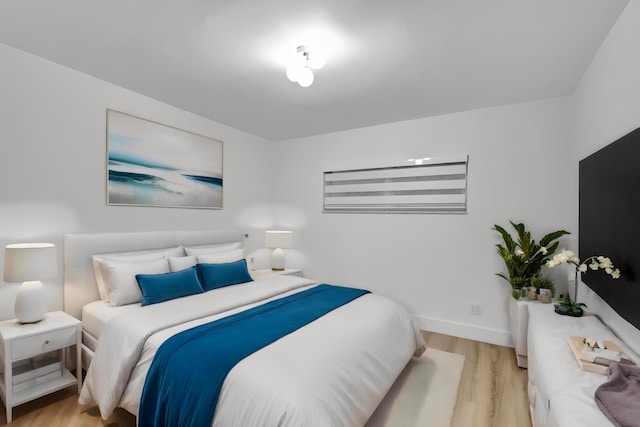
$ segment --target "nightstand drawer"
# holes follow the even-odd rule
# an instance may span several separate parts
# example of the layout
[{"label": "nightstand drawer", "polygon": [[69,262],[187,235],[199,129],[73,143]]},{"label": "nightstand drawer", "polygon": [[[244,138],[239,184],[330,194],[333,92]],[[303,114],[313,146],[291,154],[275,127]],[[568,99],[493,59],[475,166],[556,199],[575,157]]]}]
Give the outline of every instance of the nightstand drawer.
[{"label": "nightstand drawer", "polygon": [[17,360],[41,354],[50,351],[76,344],[76,337],[77,327],[72,327],[53,331],[24,338],[17,339],[13,342],[12,349],[12,360]]}]

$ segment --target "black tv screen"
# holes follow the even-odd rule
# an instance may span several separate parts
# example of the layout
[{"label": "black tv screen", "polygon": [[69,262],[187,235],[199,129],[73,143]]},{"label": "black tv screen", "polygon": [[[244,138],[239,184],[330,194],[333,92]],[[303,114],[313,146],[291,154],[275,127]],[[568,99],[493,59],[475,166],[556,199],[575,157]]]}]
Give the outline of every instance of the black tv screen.
[{"label": "black tv screen", "polygon": [[640,270],[640,127],[625,136],[587,157],[579,162],[579,256],[581,260],[593,255],[604,255],[611,259],[615,267],[621,270],[621,278],[614,279],[602,270],[589,270],[582,275],[582,281],[592,289],[620,315],[637,328],[640,328],[640,286],[637,275]]}]

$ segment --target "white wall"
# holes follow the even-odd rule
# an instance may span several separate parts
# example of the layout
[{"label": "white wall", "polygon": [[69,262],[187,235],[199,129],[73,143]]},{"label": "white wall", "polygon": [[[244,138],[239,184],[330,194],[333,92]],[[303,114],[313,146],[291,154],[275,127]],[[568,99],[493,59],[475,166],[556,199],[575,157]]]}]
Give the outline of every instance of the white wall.
[{"label": "white wall", "polygon": [[[573,189],[569,183],[573,170],[569,157],[569,117],[566,97],[396,123],[276,143],[278,174],[276,180],[277,217],[279,226],[294,230],[296,249],[288,251],[288,266],[303,268],[311,277],[332,283],[365,287],[397,299],[418,318],[423,328],[495,343],[510,344],[507,303],[510,292],[509,285],[494,274],[504,269],[494,247],[500,237],[490,229],[495,223],[510,227],[507,220],[523,221],[537,237],[560,228],[575,232]],[[322,214],[322,171],[348,168],[402,164],[409,158],[457,155],[469,154],[468,215],[427,214]],[[468,311],[471,302],[483,304],[483,317],[473,316]]]},{"label": "white wall", "polygon": [[[0,248],[15,242],[51,241],[57,245],[60,267],[58,277],[44,282],[49,294],[49,309],[62,309],[62,245],[63,233],[88,231],[124,231],[240,227],[250,232],[248,244],[250,250],[263,246],[261,231],[273,224],[272,195],[271,143],[267,141],[113,85],[43,59],[0,44],[0,219]],[[107,107],[224,141],[224,210],[106,206],[106,136],[105,120]],[[17,284],[0,284],[0,319],[12,318]],[[4,264],[4,251],[0,250],[0,265]]]},{"label": "white wall", "polygon": [[[575,182],[577,183],[578,161],[632,131],[640,126],[640,57],[638,47],[640,36],[640,0],[630,0],[623,12],[596,55],[571,98],[572,110],[575,114],[574,145],[572,152]],[[622,319],[596,295],[582,284],[579,290],[579,299],[587,304],[589,308],[597,313],[631,346],[640,354],[640,332]],[[577,208],[577,185],[574,204]]]},{"label": "white wall", "polygon": [[[509,218],[524,221],[533,231],[535,237],[562,227],[574,235],[561,240],[561,246],[577,250],[577,161],[640,126],[640,57],[636,46],[640,36],[640,0],[631,0],[613,28],[572,95],[568,97],[481,110],[379,126],[278,143],[277,218],[280,226],[296,230],[296,250],[289,251],[289,264],[304,268],[306,273],[318,279],[365,287],[390,295],[403,303],[418,319],[423,328],[505,345],[510,341],[507,323],[508,286],[493,275],[503,268],[492,247],[499,239],[489,228],[495,223],[506,225]],[[469,153],[469,214],[465,216],[441,215],[388,215],[322,214],[322,172],[326,170],[398,163],[408,158]],[[640,332],[622,319],[587,288],[581,285],[580,298],[639,353]],[[550,272],[562,291],[566,285],[566,271],[560,268]],[[469,314],[469,302],[483,303],[484,315],[478,318]]]},{"label": "white wall", "polygon": [[[505,345],[510,341],[507,323],[508,285],[493,274],[503,269],[493,246],[499,238],[490,228],[496,223],[506,226],[509,219],[523,221],[537,236],[562,227],[576,234],[577,186],[577,161],[640,126],[640,64],[635,41],[640,39],[640,0],[631,0],[572,96],[402,122],[282,142],[274,144],[261,139],[0,44],[0,172],[2,191],[0,201],[0,245],[21,241],[54,241],[62,258],[62,233],[82,231],[139,230],[240,226],[253,232],[248,242],[251,250],[262,247],[262,230],[274,225],[294,230],[294,248],[287,252],[289,266],[303,268],[306,274],[323,281],[365,287],[396,298],[415,315],[423,328]],[[108,107],[225,141],[225,207],[223,211],[105,206],[105,111]],[[328,170],[400,163],[411,157],[456,155],[469,154],[469,213],[465,215],[442,215],[322,214],[322,172]],[[17,285],[4,284],[0,289],[0,319],[13,317],[13,301]],[[61,273],[58,278],[47,282],[51,309],[62,308]],[[470,302],[483,304],[483,317],[468,314]],[[576,247],[574,238],[563,239],[563,246]],[[258,264],[264,263],[265,250],[259,250]],[[563,276],[553,271],[554,278],[563,282]]]}]

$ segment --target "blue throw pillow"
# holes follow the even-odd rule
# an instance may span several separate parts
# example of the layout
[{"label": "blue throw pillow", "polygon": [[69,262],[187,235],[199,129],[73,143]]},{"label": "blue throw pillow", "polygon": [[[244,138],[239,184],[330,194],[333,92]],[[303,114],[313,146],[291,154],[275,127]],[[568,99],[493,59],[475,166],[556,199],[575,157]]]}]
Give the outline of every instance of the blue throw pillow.
[{"label": "blue throw pillow", "polygon": [[139,274],[135,276],[141,291],[143,297],[142,302],[142,306],[158,303],[177,298],[204,292],[200,283],[196,268],[195,266],[181,271],[159,274]]},{"label": "blue throw pillow", "polygon": [[226,286],[253,281],[249,273],[245,258],[234,262],[219,264],[197,264],[198,273],[204,290],[207,291]]}]

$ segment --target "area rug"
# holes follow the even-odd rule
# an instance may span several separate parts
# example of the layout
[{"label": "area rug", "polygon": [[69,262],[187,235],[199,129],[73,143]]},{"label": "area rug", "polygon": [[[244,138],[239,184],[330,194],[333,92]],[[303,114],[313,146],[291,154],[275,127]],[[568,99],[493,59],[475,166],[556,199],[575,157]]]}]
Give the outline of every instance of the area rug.
[{"label": "area rug", "polygon": [[367,423],[365,427],[425,427],[449,427],[451,422],[464,362],[464,356],[428,348],[420,358],[411,360]]}]

